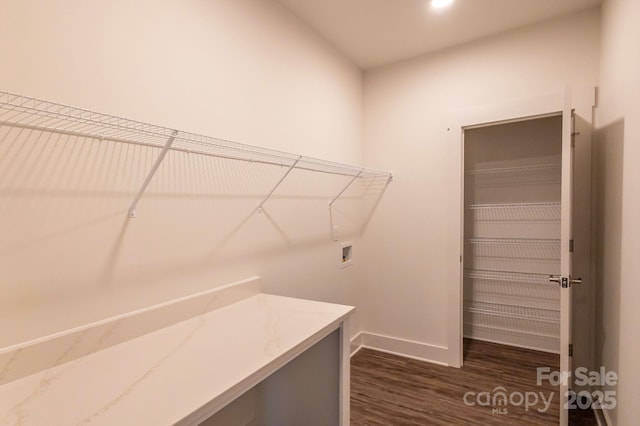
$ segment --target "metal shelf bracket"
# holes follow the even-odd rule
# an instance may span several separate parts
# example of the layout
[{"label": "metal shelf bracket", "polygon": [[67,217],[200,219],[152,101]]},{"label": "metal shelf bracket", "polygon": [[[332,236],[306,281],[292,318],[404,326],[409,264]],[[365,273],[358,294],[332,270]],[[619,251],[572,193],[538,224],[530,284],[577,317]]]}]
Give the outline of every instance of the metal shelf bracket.
[{"label": "metal shelf bracket", "polygon": [[302,158],[302,156],[298,156],[294,163],[290,166],[286,172],[271,190],[260,203],[257,207],[256,210],[257,213],[262,213],[262,208],[265,203],[272,195],[277,189],[280,186]]},{"label": "metal shelf bracket", "polygon": [[178,134],[178,130],[174,130],[172,136],[168,139],[150,171],[138,192],[129,208],[128,213],[129,218],[136,218],[137,216],[136,209],[137,205],[151,181],[161,164]]},{"label": "metal shelf bracket", "polygon": [[333,217],[332,206],[353,183],[356,180],[362,175],[364,169],[361,169],[342,189],[329,203],[329,210],[330,228],[331,236],[334,241],[338,241],[339,239],[336,228],[333,221]]},{"label": "metal shelf bracket", "polygon": [[364,170],[365,169],[361,169],[357,174],[353,176],[353,177],[347,184],[329,203],[329,207],[331,208],[332,206],[352,184],[355,180],[361,176]]}]

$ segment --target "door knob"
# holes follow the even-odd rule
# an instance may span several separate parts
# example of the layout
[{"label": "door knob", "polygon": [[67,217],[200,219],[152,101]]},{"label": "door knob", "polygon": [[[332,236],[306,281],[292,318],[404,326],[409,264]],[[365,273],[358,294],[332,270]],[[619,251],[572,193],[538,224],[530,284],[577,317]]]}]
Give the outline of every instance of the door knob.
[{"label": "door knob", "polygon": [[582,284],[582,278],[574,278],[570,277],[569,280],[560,276],[556,275],[550,275],[549,278],[549,282],[560,284],[564,289],[570,285],[578,284]]}]

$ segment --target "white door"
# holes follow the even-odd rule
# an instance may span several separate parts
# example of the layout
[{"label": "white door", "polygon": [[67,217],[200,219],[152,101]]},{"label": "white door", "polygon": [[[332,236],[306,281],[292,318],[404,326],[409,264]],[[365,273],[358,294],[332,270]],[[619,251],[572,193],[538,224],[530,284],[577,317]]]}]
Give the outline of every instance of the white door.
[{"label": "white door", "polygon": [[572,375],[572,337],[571,333],[572,305],[572,285],[582,281],[578,278],[572,278],[572,257],[573,253],[572,222],[573,180],[574,150],[574,113],[572,108],[570,88],[565,88],[562,131],[562,162],[561,197],[561,276],[550,278],[560,286],[560,302],[561,306],[560,319],[560,370],[561,374],[560,395],[560,426],[568,426],[569,393],[571,389]]}]

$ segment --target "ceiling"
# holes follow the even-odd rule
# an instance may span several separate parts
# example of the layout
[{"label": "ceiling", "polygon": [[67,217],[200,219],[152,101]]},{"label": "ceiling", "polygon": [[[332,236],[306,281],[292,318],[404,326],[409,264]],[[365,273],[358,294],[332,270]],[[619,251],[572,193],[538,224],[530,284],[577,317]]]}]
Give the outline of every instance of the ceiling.
[{"label": "ceiling", "polygon": [[602,0],[455,0],[453,4],[443,9],[435,9],[430,6],[430,0],[277,0],[363,69],[367,69],[416,56],[544,20],[599,5]]}]

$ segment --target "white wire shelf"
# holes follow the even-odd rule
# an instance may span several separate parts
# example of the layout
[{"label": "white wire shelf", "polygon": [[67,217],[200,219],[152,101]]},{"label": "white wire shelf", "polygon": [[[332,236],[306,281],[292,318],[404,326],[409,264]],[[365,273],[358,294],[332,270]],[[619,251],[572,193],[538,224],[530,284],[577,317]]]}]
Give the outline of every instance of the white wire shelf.
[{"label": "white wire shelf", "polygon": [[560,302],[560,288],[558,284],[549,282],[549,275],[530,273],[465,269],[464,274],[464,285],[465,299],[473,301],[485,302],[552,310],[559,310]]},{"label": "white wire shelf", "polygon": [[468,238],[466,242],[473,244],[499,245],[514,246],[555,246],[559,245],[560,241],[559,239],[545,239],[523,238]]},{"label": "white wire shelf", "polygon": [[474,169],[465,171],[465,174],[472,175],[480,175],[503,174],[515,174],[533,172],[558,171],[559,172],[561,168],[561,163],[546,163],[542,164],[508,167],[481,169]]},{"label": "white wire shelf", "polygon": [[473,250],[473,256],[480,257],[489,257],[510,258],[531,259],[560,260],[560,239],[529,239],[507,238],[470,238],[465,241],[471,250]]},{"label": "white wire shelf", "polygon": [[541,238],[550,239],[557,238],[560,234],[561,221],[560,220],[561,206],[559,202],[541,202],[539,203],[515,203],[493,204],[475,204],[467,205],[465,216],[465,233],[471,237],[482,238],[496,237],[501,238]]},{"label": "white wire shelf", "polygon": [[539,336],[544,336],[552,342],[559,338],[560,330],[560,312],[556,310],[539,309],[527,307],[503,305],[496,303],[491,303],[471,301],[464,301],[464,322],[465,334],[473,336],[480,327],[484,331],[484,337],[504,339],[504,343],[510,344],[517,343],[517,336],[524,338]]},{"label": "white wire shelf", "polygon": [[557,256],[553,257],[559,257],[560,239],[547,239],[525,238],[467,238],[466,241],[470,245],[478,247],[483,247],[502,248],[508,250],[523,250],[530,249],[535,250],[546,249],[550,249],[558,252]]},{"label": "white wire shelf", "polygon": [[538,186],[543,186],[556,185],[561,183],[561,164],[555,162],[551,163],[546,163],[530,165],[466,170],[465,175],[466,185],[472,185],[478,188],[508,188],[519,187],[526,188]]},{"label": "white wire shelf", "polygon": [[560,240],[550,239],[484,238],[471,238],[466,240],[465,254],[465,268],[485,270],[495,270],[528,273],[558,274],[560,265]]},{"label": "white wire shelf", "polygon": [[510,319],[520,319],[555,324],[559,324],[560,320],[560,312],[556,310],[551,310],[525,307],[521,306],[510,305],[473,301],[467,301],[464,301],[464,308],[465,312],[476,313],[500,317]]},{"label": "white wire shelf", "polygon": [[467,207],[470,209],[476,210],[485,209],[517,209],[554,207],[558,207],[561,205],[560,202],[531,202],[529,203],[499,203],[477,204],[472,204]]},{"label": "white wire shelf", "polygon": [[[234,142],[218,138],[182,131],[81,108],[12,93],[0,90],[0,125],[52,132],[101,140],[105,140],[159,148],[163,149],[157,161],[129,210],[129,215],[135,218],[135,208],[146,187],[168,151],[178,151],[211,156],[233,160],[266,164],[286,167],[286,172],[276,186],[258,206],[257,211],[293,169],[305,170],[352,177],[354,179],[374,179],[381,178],[388,183],[392,180],[392,174],[388,172],[347,164],[314,158],[266,148]],[[345,188],[337,195],[336,199],[347,189]]]},{"label": "white wire shelf", "polygon": [[556,287],[559,285],[553,283],[549,283],[549,274],[530,273],[503,271],[487,270],[469,269],[465,269],[464,273],[466,277],[473,279],[482,280],[498,281],[503,282],[524,284],[543,285],[548,285]]},{"label": "white wire shelf", "polygon": [[560,221],[561,202],[541,202],[539,203],[506,203],[484,204],[471,204],[466,207],[472,215],[474,221]]},{"label": "white wire shelf", "polygon": [[[485,291],[476,288],[471,292],[471,296],[468,300],[480,302],[505,304],[506,305],[514,305],[531,308],[550,310],[560,310],[560,305],[559,298],[555,299],[544,297],[537,297],[537,295],[529,295],[522,291],[516,292],[512,291],[506,292],[504,290],[509,288],[506,286],[498,289],[502,291]],[[529,290],[516,285],[516,288],[510,290]],[[497,290],[495,287],[491,290]]]}]

